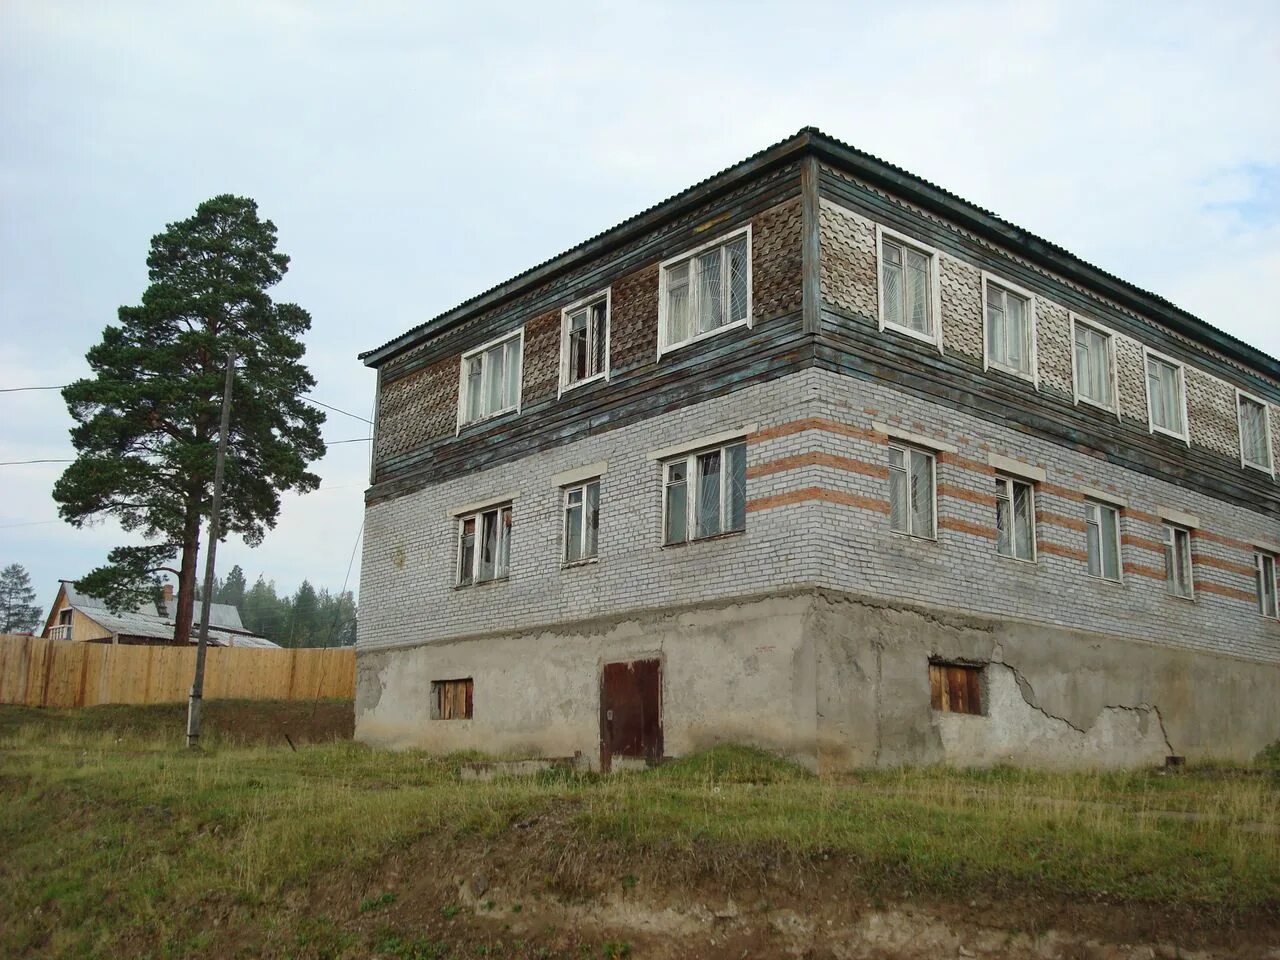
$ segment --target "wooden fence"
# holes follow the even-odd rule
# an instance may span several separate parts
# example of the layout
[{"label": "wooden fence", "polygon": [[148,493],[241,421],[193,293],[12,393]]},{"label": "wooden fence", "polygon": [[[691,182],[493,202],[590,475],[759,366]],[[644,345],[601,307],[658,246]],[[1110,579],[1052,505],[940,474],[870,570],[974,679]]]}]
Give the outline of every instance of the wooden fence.
[{"label": "wooden fence", "polygon": [[[195,648],[115,645],[0,635],[0,703],[55,707],[72,707],[111,703],[155,703],[186,701],[194,673]],[[207,652],[204,692],[205,699],[310,699],[318,697],[350,698],[354,697],[355,659],[354,649],[266,649],[210,647]]]}]

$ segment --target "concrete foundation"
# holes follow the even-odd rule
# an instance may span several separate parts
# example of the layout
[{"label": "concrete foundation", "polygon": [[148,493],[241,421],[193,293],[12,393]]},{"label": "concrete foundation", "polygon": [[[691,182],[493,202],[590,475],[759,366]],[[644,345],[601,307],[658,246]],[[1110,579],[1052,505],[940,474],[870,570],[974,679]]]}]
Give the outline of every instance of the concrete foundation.
[{"label": "concrete foundation", "polygon": [[[600,760],[600,679],[605,662],[660,658],[663,675],[661,712],[666,756],[678,756],[721,742],[750,743],[785,754],[820,772],[911,764],[989,765],[999,763],[1056,767],[1136,767],[1162,764],[1168,755],[1245,761],[1280,736],[1280,666],[1056,627],[947,612],[820,590],[800,590],[683,608],[358,653],[356,735],[364,742],[437,751],[478,750],[497,756],[570,757],[580,753],[592,766]],[[931,708],[928,666],[932,659],[982,664],[983,715],[940,713]],[[462,677],[474,679],[473,719],[430,720],[431,681]]]}]

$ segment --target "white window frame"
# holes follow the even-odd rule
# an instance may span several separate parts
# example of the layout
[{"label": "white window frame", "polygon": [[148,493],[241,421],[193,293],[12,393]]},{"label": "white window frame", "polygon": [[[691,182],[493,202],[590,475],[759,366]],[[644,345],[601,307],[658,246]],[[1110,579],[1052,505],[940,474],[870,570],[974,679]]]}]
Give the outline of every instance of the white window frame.
[{"label": "white window frame", "polygon": [[[1116,347],[1118,334],[1113,330],[1090,318],[1085,317],[1074,312],[1070,312],[1070,357],[1071,361],[1073,398],[1075,405],[1083,403],[1114,414],[1120,420],[1119,380]],[[1107,338],[1107,359],[1112,395],[1110,407],[1081,393],[1079,387],[1080,372],[1077,366],[1075,342],[1076,325],[1082,325]]]},{"label": "white window frame", "polygon": [[[504,512],[512,512],[512,527],[514,523],[513,502],[509,500],[494,502],[467,512],[458,514],[455,519],[455,535],[454,582],[455,588],[463,589],[504,580],[510,578],[510,548],[509,535],[501,520]],[[497,511],[498,533],[498,552],[501,556],[505,540],[508,561],[507,568],[502,574],[484,580],[478,579],[481,560],[481,543],[480,539],[483,528],[483,515]],[[473,547],[471,581],[464,582],[462,578],[463,549],[462,544],[465,525],[469,519],[475,522],[475,541]]]},{"label": "white window frame", "polygon": [[[903,531],[892,529],[892,482],[890,478],[889,501],[891,506],[890,513],[890,531],[896,535],[927,542],[937,542],[939,533],[938,498],[938,457],[936,451],[920,445],[891,439],[887,445],[888,452],[897,449],[903,453],[907,479],[906,487],[908,498],[910,498],[910,454],[915,453],[927,456],[931,462],[931,484],[932,536],[927,536],[913,532],[913,530]],[[905,508],[909,527],[914,528],[914,512],[911,508],[912,504],[908,503]],[[891,461],[888,468],[891,476],[894,469]]]},{"label": "white window frame", "polygon": [[[981,299],[984,370],[993,368],[1030,382],[1039,390],[1038,347],[1038,327],[1035,295],[1029,290],[1006,280],[998,275],[984,270],[981,274]],[[1029,322],[1029,371],[1024,371],[992,359],[989,353],[988,308],[988,284],[1001,288],[1006,294],[1012,294],[1027,301],[1027,314]],[[1073,330],[1072,354],[1074,358],[1074,334]]]},{"label": "white window frame", "polygon": [[561,538],[562,542],[561,559],[562,566],[567,567],[599,562],[599,530],[597,522],[597,533],[596,552],[590,556],[581,556],[575,560],[569,560],[568,517],[570,504],[568,499],[572,493],[578,491],[582,492],[582,523],[580,533],[580,548],[585,548],[587,527],[586,492],[588,487],[596,485],[597,511],[598,512],[602,476],[594,476],[561,487]]},{"label": "white window frame", "polygon": [[[660,262],[659,267],[658,316],[658,340],[657,356],[660,360],[663,355],[734,329],[744,327],[750,329],[754,323],[753,278],[753,236],[752,223],[729,232]],[[676,342],[667,342],[668,316],[668,274],[670,269],[683,263],[712,248],[726,245],[743,236],[747,239],[747,259],[746,282],[747,292],[746,317]]]},{"label": "white window frame", "polygon": [[[611,332],[612,322],[611,299],[611,286],[575,301],[561,309],[561,341],[558,396],[576,388],[601,380],[608,381],[611,374]],[[605,304],[605,338],[603,356],[603,370],[577,381],[569,382],[570,347],[569,336],[571,315],[602,300]],[[590,351],[591,332],[589,324],[588,329],[588,348]]]},{"label": "white window frame", "polygon": [[[1158,433],[1180,440],[1190,446],[1186,367],[1185,363],[1143,345],[1143,365],[1142,374],[1147,406],[1149,432],[1153,434]],[[1182,432],[1176,432],[1155,424],[1153,414],[1152,399],[1150,388],[1149,365],[1151,358],[1177,369],[1182,418]]]},{"label": "white window frame", "polygon": [[[524,327],[520,326],[516,331],[505,333],[463,353],[460,359],[458,387],[457,422],[457,431],[458,435],[464,427],[483,422],[512,412],[519,413],[522,405],[524,346]],[[478,354],[482,354],[490,349],[514,339],[518,339],[520,344],[517,377],[516,403],[512,406],[489,412],[473,420],[466,420],[466,373],[468,361]],[[488,364],[483,364],[482,371],[481,396],[486,396],[488,384]]]},{"label": "white window frame", "polygon": [[[936,346],[941,355],[943,351],[940,269],[941,254],[939,250],[921,241],[880,224],[876,224],[876,275],[878,306],[878,321],[880,331],[890,330]],[[933,330],[931,335],[924,334],[909,327],[887,321],[883,275],[884,268],[883,241],[887,238],[900,245],[905,245],[929,257],[930,267],[930,302]]]},{"label": "white window frame", "polygon": [[[1264,550],[1255,550],[1256,586],[1258,590],[1258,608],[1260,615],[1267,619],[1280,620],[1280,579],[1277,575],[1280,566],[1277,562],[1276,555]],[[1265,607],[1266,600],[1261,588],[1266,578],[1266,569],[1269,563],[1271,570],[1272,596],[1272,610],[1268,611]]]},{"label": "white window frame", "polygon": [[[1242,467],[1254,469],[1267,474],[1274,479],[1275,475],[1275,454],[1271,430],[1270,405],[1261,398],[1236,388],[1237,422],[1240,441],[1241,461]],[[1245,454],[1242,409],[1245,399],[1261,406],[1263,411],[1263,424],[1268,457],[1270,462],[1265,465],[1249,461]]]},{"label": "white window frame", "polygon": [[[661,524],[659,534],[660,544],[665,547],[677,547],[705,540],[712,540],[722,537],[739,535],[745,533],[746,483],[746,436],[739,436],[713,446],[701,447],[678,456],[672,456],[660,461],[661,475]],[[694,535],[697,528],[696,495],[697,460],[700,456],[717,451],[721,458],[720,489],[721,531],[701,538]],[[723,529],[728,505],[729,471],[723,468],[727,460],[724,450],[739,444],[743,444],[744,484],[744,523],[741,529],[729,530]],[[685,482],[686,511],[685,516],[685,540],[668,542],[667,537],[669,466],[683,461],[686,465]]]},{"label": "white window frame", "polygon": [[[1196,594],[1195,588],[1194,557],[1192,546],[1193,530],[1178,524],[1166,522],[1163,525],[1163,536],[1162,540],[1166,554],[1166,570],[1170,568],[1169,557],[1170,553],[1177,553],[1179,536],[1185,536],[1188,589],[1186,594],[1178,592],[1176,579],[1166,577],[1169,596],[1194,602]],[[1176,562],[1172,567],[1176,572]]]},{"label": "white window frame", "polygon": [[[1009,515],[1012,526],[1010,543],[1014,552],[1000,553],[998,530],[997,526],[997,556],[1023,563],[1036,563],[1038,559],[1037,502],[1036,484],[1027,478],[1001,474],[996,474],[995,481],[1004,484],[1005,497],[1009,505]],[[1030,528],[1032,549],[1030,559],[1016,556],[1016,511],[1015,486],[1026,486],[1031,493]]]},{"label": "white window frame", "polygon": [[[1085,520],[1086,528],[1085,542],[1086,550],[1086,573],[1093,580],[1109,583],[1124,583],[1124,561],[1122,549],[1122,508],[1115,504],[1094,500],[1085,500],[1086,512]],[[1100,550],[1102,546],[1102,533],[1101,510],[1111,510],[1115,515],[1115,551],[1117,576],[1113,578],[1105,575],[1105,564],[1100,557],[1099,567],[1102,572],[1096,576],[1088,571],[1088,525],[1093,524],[1098,527]],[[1090,511],[1098,511],[1096,522],[1090,515]]]}]

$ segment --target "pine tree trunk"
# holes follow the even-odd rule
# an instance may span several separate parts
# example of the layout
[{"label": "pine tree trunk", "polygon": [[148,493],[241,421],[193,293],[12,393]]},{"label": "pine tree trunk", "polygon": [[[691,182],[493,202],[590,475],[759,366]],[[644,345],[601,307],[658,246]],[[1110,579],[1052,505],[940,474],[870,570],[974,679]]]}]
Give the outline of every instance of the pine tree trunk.
[{"label": "pine tree trunk", "polygon": [[190,642],[195,603],[197,563],[199,553],[200,517],[197,500],[188,500],[187,514],[184,526],[178,589],[174,644],[184,649]]}]

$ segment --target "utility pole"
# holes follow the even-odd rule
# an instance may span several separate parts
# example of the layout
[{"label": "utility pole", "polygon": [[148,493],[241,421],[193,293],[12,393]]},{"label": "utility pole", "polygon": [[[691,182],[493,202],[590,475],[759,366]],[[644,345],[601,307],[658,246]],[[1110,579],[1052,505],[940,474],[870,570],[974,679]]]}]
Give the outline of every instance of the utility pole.
[{"label": "utility pole", "polygon": [[216,459],[208,545],[206,557],[200,621],[194,678],[190,692],[187,728],[187,748],[197,748],[200,733],[203,687],[210,614],[211,597],[214,579],[216,546],[220,536],[220,513],[225,462],[228,439],[232,388],[234,377],[235,349],[233,345],[229,350],[226,363],[226,375]]}]

